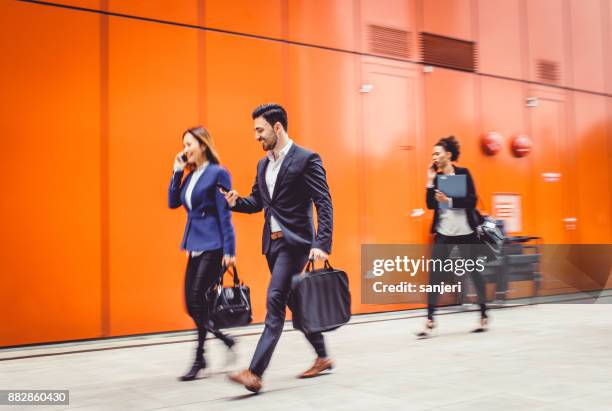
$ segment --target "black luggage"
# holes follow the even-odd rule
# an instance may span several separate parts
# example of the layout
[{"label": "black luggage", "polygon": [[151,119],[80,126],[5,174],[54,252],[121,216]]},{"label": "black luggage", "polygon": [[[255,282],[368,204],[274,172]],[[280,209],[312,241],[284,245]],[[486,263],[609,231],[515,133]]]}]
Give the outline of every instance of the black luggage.
[{"label": "black luggage", "polygon": [[314,264],[310,260],[305,272],[293,276],[289,306],[293,314],[293,327],[306,333],[330,331],[336,329],[349,321],[351,314],[351,300],[347,275],[344,271],[336,270],[326,261],[323,269],[312,270]]},{"label": "black luggage", "polygon": [[240,283],[236,267],[232,265],[233,277],[233,285],[229,287],[223,287],[223,279],[225,272],[231,271],[223,266],[218,282],[214,284],[207,292],[207,299],[209,300],[210,318],[214,327],[218,329],[235,327],[247,325],[252,322],[252,312],[249,287]]}]

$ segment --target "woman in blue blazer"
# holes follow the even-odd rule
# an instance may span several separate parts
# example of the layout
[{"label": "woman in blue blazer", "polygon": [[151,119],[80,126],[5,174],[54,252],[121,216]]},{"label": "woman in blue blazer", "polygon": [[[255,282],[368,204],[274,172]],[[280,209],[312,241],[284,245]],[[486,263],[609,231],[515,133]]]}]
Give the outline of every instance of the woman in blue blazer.
[{"label": "woman in blue blazer", "polygon": [[[205,298],[205,292],[218,278],[223,265],[228,266],[235,263],[235,235],[230,210],[218,187],[231,188],[230,174],[220,165],[219,158],[211,137],[207,130],[200,126],[186,130],[183,136],[184,149],[175,158],[173,174],[168,193],[169,208],[184,206],[187,212],[187,221],[181,246],[188,254],[188,259],[185,277],[185,298],[188,311],[198,329],[198,341],[194,363],[189,371],[179,379],[185,381],[195,379],[199,371],[205,368],[204,345],[207,332],[210,331],[225,343],[231,356],[235,356],[233,350],[234,340],[216,329],[209,319],[209,308]],[[188,175],[183,179],[186,170]]]}]

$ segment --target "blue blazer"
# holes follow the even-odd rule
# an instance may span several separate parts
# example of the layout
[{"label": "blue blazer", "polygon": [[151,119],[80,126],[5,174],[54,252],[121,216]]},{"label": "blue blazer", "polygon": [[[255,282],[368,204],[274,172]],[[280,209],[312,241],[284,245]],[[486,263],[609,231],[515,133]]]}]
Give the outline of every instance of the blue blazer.
[{"label": "blue blazer", "polygon": [[209,163],[204,172],[196,183],[191,196],[192,210],[187,209],[185,198],[186,190],[194,172],[189,173],[182,183],[183,171],[178,171],[173,174],[168,191],[168,203],[170,208],[174,209],[183,205],[187,211],[187,221],[182,241],[181,248],[190,251],[207,251],[222,248],[224,254],[235,255],[235,233],[231,218],[231,212],[225,198],[219,191],[217,183],[231,189],[231,179],[228,171],[216,164]]}]

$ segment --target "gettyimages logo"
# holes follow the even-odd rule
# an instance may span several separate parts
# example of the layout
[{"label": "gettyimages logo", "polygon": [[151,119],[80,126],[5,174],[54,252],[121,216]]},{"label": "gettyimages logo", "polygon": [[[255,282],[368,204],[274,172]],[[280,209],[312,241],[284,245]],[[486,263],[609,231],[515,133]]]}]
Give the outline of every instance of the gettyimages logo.
[{"label": "gettyimages logo", "polygon": [[361,245],[361,302],[365,304],[425,304],[431,292],[442,296],[440,304],[456,304],[460,299],[473,292],[473,282],[480,276],[489,286],[488,291],[495,294],[495,298],[509,299],[536,298],[546,302],[566,301],[570,297],[578,303],[612,303],[612,244],[542,244],[527,237],[505,239],[503,248],[496,253],[484,244],[455,245],[437,244],[385,244]]},{"label": "gettyimages logo", "polygon": [[[462,245],[458,246],[442,245],[434,250],[428,245],[363,245],[361,260],[362,282],[362,302],[368,304],[423,303],[429,293],[436,293],[442,295],[462,292],[463,280],[464,276],[477,272],[482,273],[486,267],[488,255],[481,255],[478,245]],[[430,277],[436,281],[430,282]]]},{"label": "gettyimages logo", "polygon": [[393,259],[375,259],[372,263],[371,274],[377,277],[381,276],[388,272],[402,272],[413,277],[420,272],[429,272],[433,271],[451,273],[459,276],[476,271],[480,272],[484,271],[487,259],[485,256],[474,259],[452,258],[441,259],[431,258],[426,258],[422,256],[416,260],[405,255],[403,256],[397,256]]}]

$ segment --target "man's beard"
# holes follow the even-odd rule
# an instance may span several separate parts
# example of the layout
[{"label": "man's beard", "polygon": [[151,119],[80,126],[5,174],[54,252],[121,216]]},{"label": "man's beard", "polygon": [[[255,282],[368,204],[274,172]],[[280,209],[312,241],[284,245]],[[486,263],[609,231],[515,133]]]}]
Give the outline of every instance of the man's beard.
[{"label": "man's beard", "polygon": [[262,145],[263,150],[266,151],[270,151],[274,149],[278,141],[277,137],[274,141],[265,141]]}]

